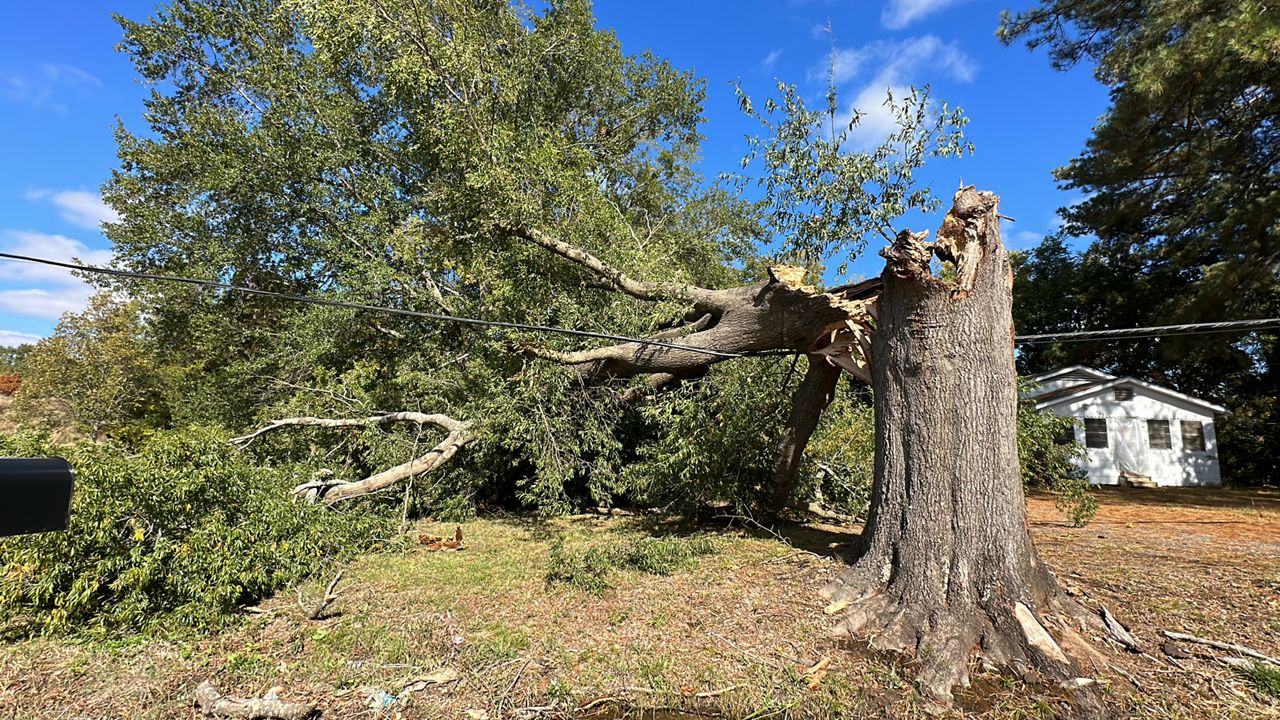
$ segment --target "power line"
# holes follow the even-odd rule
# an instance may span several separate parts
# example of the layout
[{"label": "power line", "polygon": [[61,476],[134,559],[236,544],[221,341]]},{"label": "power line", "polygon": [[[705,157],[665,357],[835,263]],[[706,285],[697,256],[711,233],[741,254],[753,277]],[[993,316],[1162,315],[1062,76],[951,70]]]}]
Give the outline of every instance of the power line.
[{"label": "power line", "polygon": [[1040,344],[1054,342],[1081,342],[1094,340],[1143,339],[1170,336],[1210,334],[1225,332],[1237,332],[1258,329],[1280,328],[1280,318],[1264,318],[1258,319],[1216,322],[1086,331],[1074,331],[1016,336],[1015,340],[1021,343],[1032,344]]},{"label": "power line", "polygon": [[[802,353],[784,350],[747,353],[730,352],[641,338],[560,327],[491,320],[433,313],[290,294],[194,278],[136,272],[0,252],[0,258],[63,268],[75,271],[119,277],[176,283],[232,291],[313,305],[369,311],[463,324],[556,334],[637,344],[686,351],[724,358]],[[1207,334],[1257,329],[1280,328],[1280,318],[1259,319],[1189,324],[1023,335],[1015,336],[1014,341],[1024,344],[1041,344],[1055,342],[1075,342],[1154,338],[1169,336]]]},{"label": "power line", "polygon": [[289,294],[201,279],[145,273],[57,261],[48,259],[0,252],[0,258],[64,268],[76,271],[119,277],[177,283],[238,292],[315,305],[386,313],[463,324],[557,334],[638,344],[692,352],[723,358],[734,358],[767,353],[736,353],[626,336],[565,328],[455,316]]}]

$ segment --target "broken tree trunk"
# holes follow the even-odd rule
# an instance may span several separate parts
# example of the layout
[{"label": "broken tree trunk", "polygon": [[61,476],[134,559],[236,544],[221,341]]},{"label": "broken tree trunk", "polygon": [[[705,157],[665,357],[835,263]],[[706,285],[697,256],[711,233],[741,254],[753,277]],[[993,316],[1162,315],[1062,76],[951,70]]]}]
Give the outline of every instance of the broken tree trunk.
[{"label": "broken tree trunk", "polygon": [[821,355],[808,355],[808,371],[794,395],[791,413],[783,435],[773,469],[773,482],[764,509],[775,514],[785,508],[791,499],[794,490],[805,448],[823,413],[832,401],[842,370]]},{"label": "broken tree trunk", "polygon": [[[1086,614],[1060,591],[1055,579],[1039,559],[1028,532],[1016,441],[1016,386],[1011,337],[1011,270],[999,233],[996,196],[962,188],[934,243],[924,243],[925,233],[904,232],[882,253],[887,260],[871,357],[876,423],[875,479],[869,516],[857,561],[823,591],[830,600],[848,604],[837,632],[868,638],[872,648],[910,653],[918,659],[920,690],[937,701],[951,702],[953,688],[969,683],[969,663],[976,651],[985,666],[1011,669],[1023,676],[1034,670],[1049,681],[1075,677],[1081,670],[1048,632],[1046,618],[1064,613],[1080,619]],[[934,256],[954,265],[954,281],[932,276],[929,263]],[[1064,621],[1059,632],[1073,632]]]},{"label": "broken tree trunk", "polygon": [[461,421],[442,414],[431,414],[409,411],[400,411],[360,418],[342,419],[310,417],[293,417],[276,420],[247,435],[231,439],[231,443],[246,446],[264,434],[285,427],[359,428],[409,422],[421,425],[435,425],[449,432],[441,442],[419,457],[357,481],[346,481],[330,479],[309,481],[294,488],[293,493],[329,505],[345,500],[363,496],[391,487],[404,480],[432,472],[447,464],[471,439],[469,421]]}]

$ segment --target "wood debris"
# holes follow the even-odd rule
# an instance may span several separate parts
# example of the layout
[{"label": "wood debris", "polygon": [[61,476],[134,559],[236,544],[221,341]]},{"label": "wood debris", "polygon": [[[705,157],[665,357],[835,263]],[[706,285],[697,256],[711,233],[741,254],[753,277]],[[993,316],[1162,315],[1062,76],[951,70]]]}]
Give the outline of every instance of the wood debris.
[{"label": "wood debris", "polygon": [[801,675],[806,681],[807,685],[810,690],[815,690],[819,687],[829,668],[831,661],[829,657],[825,655],[813,665],[801,671]]},{"label": "wood debris", "polygon": [[1137,641],[1127,629],[1124,625],[1119,622],[1109,611],[1105,606],[1101,606],[1101,615],[1105,626],[1112,637],[1129,651],[1139,653],[1143,652]]},{"label": "wood debris", "polygon": [[1250,647],[1231,643],[1227,643],[1191,635],[1166,630],[1162,632],[1168,639],[1203,645],[1217,649],[1229,651],[1243,656],[1250,657],[1280,668],[1280,660],[1264,654]]},{"label": "wood debris", "polygon": [[459,551],[464,549],[461,527],[457,526],[453,537],[434,536],[427,534],[423,534],[419,536],[419,542],[424,546],[427,551]]},{"label": "wood debris", "polygon": [[313,716],[318,709],[313,704],[285,702],[276,698],[274,690],[262,698],[238,698],[220,694],[208,680],[200,683],[195,692],[196,703],[206,715],[228,718],[248,720],[304,720]]}]

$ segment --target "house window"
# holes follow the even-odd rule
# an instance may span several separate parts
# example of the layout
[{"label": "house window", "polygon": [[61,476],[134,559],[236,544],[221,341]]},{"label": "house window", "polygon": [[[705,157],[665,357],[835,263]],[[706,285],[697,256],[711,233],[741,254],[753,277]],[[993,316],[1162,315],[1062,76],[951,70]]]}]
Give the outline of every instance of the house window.
[{"label": "house window", "polygon": [[1084,420],[1085,426],[1085,443],[1087,448],[1104,448],[1108,447],[1107,423],[1106,419],[1094,419],[1090,418]]},{"label": "house window", "polygon": [[1114,389],[1114,399],[1118,401],[1125,401],[1132,400],[1134,396],[1134,390],[1130,387],[1122,387]]},{"label": "house window", "polygon": [[1202,421],[1194,421],[1182,420],[1181,427],[1182,442],[1184,450],[1193,451],[1205,451],[1205,439]]},{"label": "house window", "polygon": [[1169,421],[1161,419],[1152,419],[1147,421],[1149,447],[1153,449],[1171,449],[1171,441]]}]

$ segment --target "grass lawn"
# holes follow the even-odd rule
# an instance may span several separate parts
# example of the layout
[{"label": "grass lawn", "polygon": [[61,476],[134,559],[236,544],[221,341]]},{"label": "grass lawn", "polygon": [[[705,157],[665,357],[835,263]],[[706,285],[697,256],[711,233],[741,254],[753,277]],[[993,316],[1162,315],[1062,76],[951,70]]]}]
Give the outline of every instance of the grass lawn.
[{"label": "grass lawn", "polygon": [[[220,634],[182,639],[28,639],[0,646],[0,718],[197,718],[191,699],[196,684],[208,678],[224,693],[257,697],[276,687],[285,700],[315,702],[328,718],[547,718],[570,717],[892,718],[937,717],[911,687],[909,662],[876,656],[831,637],[817,590],[840,566],[859,530],[815,523],[779,528],[786,540],[739,526],[695,530],[664,519],[595,516],[541,522],[525,518],[486,518],[463,524],[464,551],[429,551],[417,539],[423,534],[452,535],[456,526],[420,522],[390,551],[364,557],[346,567],[339,598],[321,620],[307,620],[328,578],[282,593]],[[1183,645],[1195,657],[1172,662],[1161,651],[1160,629],[1170,629],[1246,645],[1280,656],[1280,495],[1263,491],[1184,490],[1142,491],[1102,490],[1099,518],[1085,528],[1068,528],[1047,496],[1029,499],[1032,532],[1043,555],[1087,607],[1105,606],[1130,627],[1149,655],[1129,654],[1097,638],[1110,663],[1095,675],[1122,716],[1145,718],[1251,718],[1280,716],[1276,704],[1243,676],[1211,658],[1219,652]],[[973,688],[959,694],[957,713],[984,718],[1051,718],[1061,706],[1054,692],[1031,692],[1016,679],[975,672]],[[443,683],[420,682],[445,667],[458,679]],[[826,672],[804,672],[821,662]]]}]

